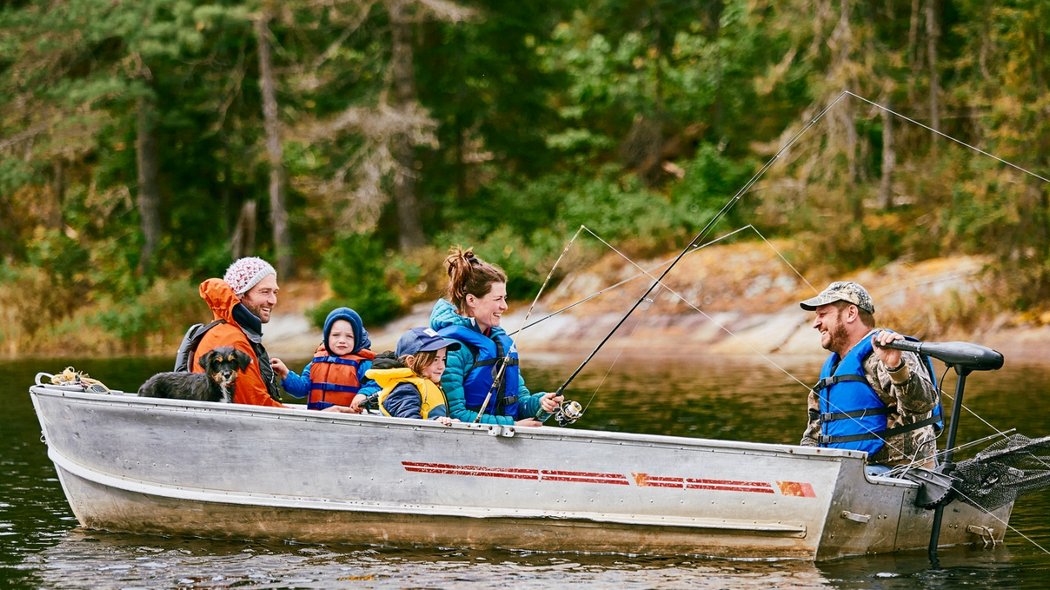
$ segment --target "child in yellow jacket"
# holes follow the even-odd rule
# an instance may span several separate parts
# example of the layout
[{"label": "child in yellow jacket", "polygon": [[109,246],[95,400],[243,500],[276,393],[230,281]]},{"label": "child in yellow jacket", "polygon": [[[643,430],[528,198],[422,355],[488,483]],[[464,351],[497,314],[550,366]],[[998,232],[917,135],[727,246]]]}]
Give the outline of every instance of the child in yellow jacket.
[{"label": "child in yellow jacket", "polygon": [[434,420],[446,426],[454,421],[448,417],[447,401],[440,385],[448,350],[457,350],[461,344],[443,338],[434,330],[427,328],[413,328],[400,337],[395,352],[397,361],[392,368],[374,368],[366,372],[366,377],[373,380],[382,388],[378,395],[380,412],[387,416]]}]

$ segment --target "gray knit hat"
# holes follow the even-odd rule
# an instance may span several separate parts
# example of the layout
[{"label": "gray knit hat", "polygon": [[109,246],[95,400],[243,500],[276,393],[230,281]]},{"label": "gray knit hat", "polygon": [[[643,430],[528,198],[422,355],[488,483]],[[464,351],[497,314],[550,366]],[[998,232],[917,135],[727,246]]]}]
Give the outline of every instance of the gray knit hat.
[{"label": "gray knit hat", "polygon": [[229,266],[224,275],[223,280],[229,285],[236,295],[241,296],[257,284],[268,275],[276,275],[276,271],[271,264],[258,257],[245,257],[237,260]]}]

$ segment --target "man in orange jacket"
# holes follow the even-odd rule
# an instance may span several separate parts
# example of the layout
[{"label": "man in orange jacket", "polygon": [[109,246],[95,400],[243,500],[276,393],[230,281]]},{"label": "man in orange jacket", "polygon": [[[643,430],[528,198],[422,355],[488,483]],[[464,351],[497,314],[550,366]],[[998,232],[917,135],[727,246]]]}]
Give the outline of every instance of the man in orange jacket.
[{"label": "man in orange jacket", "polygon": [[204,371],[197,363],[197,357],[219,346],[231,346],[248,354],[252,359],[252,365],[239,375],[235,385],[234,403],[278,407],[285,407],[280,401],[279,385],[271,367],[270,358],[262,342],[262,325],[270,320],[272,310],[277,302],[278,287],[275,269],[267,262],[257,257],[246,257],[237,260],[228,268],[222,280],[213,278],[200,284],[200,294],[212,311],[215,319],[225,321],[210,329],[202,338],[191,362],[194,372]]}]

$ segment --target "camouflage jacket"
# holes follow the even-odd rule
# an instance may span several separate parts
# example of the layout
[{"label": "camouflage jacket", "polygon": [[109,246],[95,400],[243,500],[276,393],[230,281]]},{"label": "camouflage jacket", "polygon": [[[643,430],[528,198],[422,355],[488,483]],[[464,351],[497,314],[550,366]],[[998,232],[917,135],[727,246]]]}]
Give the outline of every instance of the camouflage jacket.
[{"label": "camouflage jacket", "polygon": [[[928,417],[939,401],[939,394],[917,354],[909,352],[901,352],[905,365],[893,373],[880,361],[877,354],[870,354],[864,361],[864,372],[868,382],[882,401],[892,411],[887,416],[887,428],[913,423]],[[894,465],[914,464],[932,467],[936,448],[936,437],[933,426],[927,426],[891,436],[879,451],[868,457],[868,464]],[[818,394],[810,390],[808,397],[808,424],[800,444],[804,446],[817,446],[821,428]]]}]

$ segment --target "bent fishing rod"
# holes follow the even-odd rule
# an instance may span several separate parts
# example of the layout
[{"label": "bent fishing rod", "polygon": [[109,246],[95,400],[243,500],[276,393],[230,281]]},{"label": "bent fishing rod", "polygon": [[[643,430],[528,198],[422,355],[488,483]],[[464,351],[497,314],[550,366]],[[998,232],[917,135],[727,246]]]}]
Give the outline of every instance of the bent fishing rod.
[{"label": "bent fishing rod", "polygon": [[805,125],[760,168],[723,206],[650,285],[576,369],[556,391],[556,395],[563,395],[564,391],[616,332],[642,303],[648,300],[649,296],[685,255],[700,245],[716,225],[789,148],[793,146],[804,134],[818,122],[840,101],[847,95],[844,91]]}]

